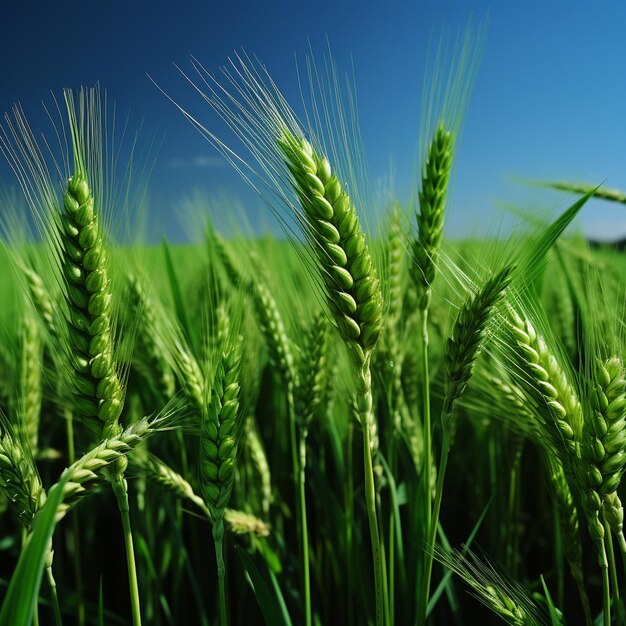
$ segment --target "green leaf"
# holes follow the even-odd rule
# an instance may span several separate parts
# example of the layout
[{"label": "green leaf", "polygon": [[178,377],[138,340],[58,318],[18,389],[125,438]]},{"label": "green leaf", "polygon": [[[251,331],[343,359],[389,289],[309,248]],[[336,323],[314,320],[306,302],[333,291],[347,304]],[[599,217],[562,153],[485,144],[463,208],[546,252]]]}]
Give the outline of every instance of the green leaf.
[{"label": "green leaf", "polygon": [[559,216],[540,236],[535,238],[523,252],[516,274],[522,284],[532,286],[531,293],[535,290],[539,292],[538,287],[542,278],[546,255],[563,232],[571,223],[589,199],[594,195],[596,187],[587,193]]},{"label": "green leaf", "polygon": [[173,299],[176,313],[179,322],[184,332],[186,338],[190,345],[194,345],[193,340],[192,328],[190,326],[186,312],[185,304],[171,251],[171,247],[164,238],[162,245],[169,284]]},{"label": "green leaf", "polygon": [[10,582],[0,613],[0,626],[13,626],[31,623],[39,592],[45,562],[46,552],[56,524],[55,520],[57,511],[63,500],[63,488],[70,475],[64,473],[59,481],[51,490],[45,504],[35,517],[31,534],[21,554],[17,565]]},{"label": "green leaf", "polygon": [[551,626],[562,626],[563,622],[561,613],[557,607],[555,606],[553,602],[547,586],[544,579],[543,575],[540,577],[545,596],[546,597],[542,598],[547,606],[551,622]]},{"label": "green leaf", "polygon": [[240,546],[236,544],[235,549],[248,575],[266,626],[293,626],[283,599],[277,584],[274,584],[274,594],[265,579],[248,553]]},{"label": "green leaf", "polygon": [[[431,614],[442,594],[446,589],[453,574],[453,570],[447,569],[442,579],[434,592],[429,599],[427,610],[427,617]],[[490,498],[469,535],[461,552],[463,556],[468,552],[478,531],[482,525],[488,510],[492,502],[493,498]],[[450,549],[449,543],[445,549]],[[438,531],[442,532],[441,526]]]},{"label": "green leaf", "polygon": [[103,586],[103,579],[101,575],[99,581],[98,606],[98,626],[104,626],[105,622],[104,621],[104,609]]}]

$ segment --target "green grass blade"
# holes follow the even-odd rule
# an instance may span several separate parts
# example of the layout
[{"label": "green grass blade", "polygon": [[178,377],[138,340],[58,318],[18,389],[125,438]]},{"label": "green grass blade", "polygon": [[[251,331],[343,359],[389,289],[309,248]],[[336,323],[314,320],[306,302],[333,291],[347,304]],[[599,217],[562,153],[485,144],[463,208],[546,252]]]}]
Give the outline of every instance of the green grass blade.
[{"label": "green grass blade", "polygon": [[400,511],[400,505],[395,480],[389,467],[385,459],[381,455],[381,461],[388,483],[389,494],[391,501],[391,505],[394,511],[394,531],[396,538],[397,562],[403,585],[407,584],[405,572],[405,558],[403,537],[402,522]]},{"label": "green grass blade", "polygon": [[33,529],[27,544],[21,554],[17,565],[10,582],[0,613],[0,626],[15,626],[19,624],[30,624],[37,600],[43,572],[46,552],[56,524],[55,520],[57,511],[63,500],[63,487],[70,475],[64,475],[59,482],[51,491],[45,504],[35,518]]},{"label": "green grass blade", "polygon": [[543,598],[548,609],[549,617],[550,615],[551,626],[562,626],[563,622],[561,613],[557,607],[554,604],[543,576],[542,574],[540,578],[544,592],[545,598]]},{"label": "green grass blade", "polygon": [[242,547],[237,545],[235,549],[250,579],[254,593],[262,613],[266,626],[293,626],[287,611],[285,604],[279,600],[276,594],[272,592],[265,579],[250,556]]},{"label": "green grass blade", "polygon": [[[452,570],[447,570],[439,584],[429,600],[427,611],[427,615],[428,617],[435,607],[440,597],[445,590],[453,574]],[[487,512],[493,499],[490,499],[478,519],[466,541],[460,554],[465,555],[470,548],[474,539],[484,520]]]},{"label": "green grass blade", "polygon": [[175,264],[172,256],[171,247],[164,238],[162,245],[167,275],[177,317],[180,324],[190,345],[195,345],[193,342],[194,337],[192,331],[186,312],[186,308],[179,279],[175,268]]},{"label": "green grass blade", "polygon": [[101,575],[99,582],[98,605],[98,626],[104,626],[105,622],[104,621],[104,611],[103,588],[103,580]]},{"label": "green grass blade", "polygon": [[602,186],[596,187],[590,184],[584,183],[578,183],[558,181],[549,181],[544,183],[538,183],[542,186],[560,191],[566,191],[572,193],[587,193],[591,191],[595,197],[601,199],[619,203],[626,204],[626,193],[618,189],[607,188]]},{"label": "green grass blade", "polygon": [[523,285],[533,285],[537,290],[542,278],[546,255],[563,232],[571,223],[589,199],[594,195],[596,188],[593,188],[565,211],[551,224],[545,230],[540,236],[534,239],[522,255],[516,274]]}]

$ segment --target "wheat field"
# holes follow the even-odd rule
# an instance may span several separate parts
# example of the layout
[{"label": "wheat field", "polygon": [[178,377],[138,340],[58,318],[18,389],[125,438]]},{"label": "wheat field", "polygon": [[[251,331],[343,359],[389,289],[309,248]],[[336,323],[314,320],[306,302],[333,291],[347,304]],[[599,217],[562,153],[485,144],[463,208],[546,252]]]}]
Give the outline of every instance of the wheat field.
[{"label": "wheat field", "polygon": [[444,235],[456,151],[476,69],[471,45],[466,41],[430,102],[423,126],[413,201],[401,202],[389,192],[378,193],[368,175],[349,96],[338,86],[333,65],[324,79],[311,72],[309,116],[297,115],[259,61],[237,56],[217,78],[194,60],[186,76],[210,114],[221,118],[231,133],[223,136],[185,109],[192,90],[172,97],[172,115],[184,115],[209,142],[202,147],[222,154],[261,195],[283,230],[283,236],[219,229],[214,210],[236,213],[235,202],[196,195],[185,203],[192,210],[198,241],[184,245],[144,242],[138,232],[119,235],[117,207],[132,215],[148,186],[136,161],[116,159],[106,130],[110,112],[98,87],[62,93],[51,143],[42,142],[19,107],[4,118],[0,148],[20,191],[1,193],[0,312],[0,625],[28,624],[214,624],[422,626],[426,624],[624,624],[626,546],[621,481],[626,466],[625,255],[617,247],[591,245],[568,227],[593,195],[622,203],[619,191],[552,182],[572,204],[554,215],[520,222],[508,235],[451,240]]}]

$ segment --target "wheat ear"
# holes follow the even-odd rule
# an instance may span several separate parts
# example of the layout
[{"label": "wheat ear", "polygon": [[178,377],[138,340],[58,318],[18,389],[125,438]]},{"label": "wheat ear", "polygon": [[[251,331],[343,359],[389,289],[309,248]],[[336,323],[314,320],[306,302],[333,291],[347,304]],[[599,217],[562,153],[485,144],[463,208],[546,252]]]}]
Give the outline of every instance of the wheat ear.
[{"label": "wheat ear", "polygon": [[9,428],[5,426],[0,437],[0,486],[10,504],[12,510],[22,525],[26,528],[30,528],[33,518],[45,501],[46,495],[31,454],[25,449],[20,441]]},{"label": "wheat ear", "polygon": [[303,210],[316,257],[319,263],[329,305],[336,325],[353,358],[360,368],[365,364],[377,340],[383,325],[383,304],[379,281],[376,274],[355,207],[342,185],[332,171],[329,161],[317,153],[305,138],[295,136],[286,129],[278,141],[281,147]]},{"label": "wheat ear", "polygon": [[517,359],[529,393],[535,402],[536,416],[552,450],[560,454],[566,463],[569,454],[576,454],[578,437],[582,429],[582,409],[578,395],[567,374],[560,366],[557,358],[550,350],[545,340],[535,329],[533,325],[528,319],[524,319],[511,309],[509,313],[514,344],[517,348]]},{"label": "wheat ear", "polygon": [[69,312],[69,337],[73,347],[71,356],[75,373],[73,379],[76,414],[97,432],[101,431],[103,437],[108,438],[119,433],[118,419],[122,409],[123,392],[115,367],[112,329],[111,324],[111,295],[106,254],[103,245],[99,222],[94,211],[94,200],[85,173],[80,170],[69,180],[64,198],[63,230],[63,268],[66,281],[66,296]]},{"label": "wheat ear", "polygon": [[327,372],[326,367],[326,351],[327,325],[325,315],[320,312],[315,316],[305,334],[302,353],[298,369],[298,384],[295,401],[297,417],[300,428],[301,438],[305,439],[311,421],[321,404],[326,383]]},{"label": "wheat ear", "polygon": [[537,333],[532,324],[511,311],[512,327],[521,359],[519,363],[526,377],[531,395],[535,401],[541,429],[548,440],[549,452],[557,454],[561,460],[569,484],[577,488],[591,538],[596,546],[600,566],[606,572],[608,564],[604,541],[604,527],[600,518],[602,499],[599,489],[602,484],[602,475],[588,457],[589,445],[580,446],[581,433],[585,442],[592,439],[587,433],[590,427],[589,420],[585,421],[583,430],[583,414],[578,394],[541,335]]},{"label": "wheat ear", "polygon": [[428,308],[431,297],[431,287],[436,275],[436,264],[443,234],[444,212],[453,156],[454,135],[439,123],[429,147],[425,164],[423,169],[419,194],[419,211],[417,215],[418,234],[417,239],[413,244],[413,262],[412,273],[418,296],[418,306],[423,310]]},{"label": "wheat ear", "polygon": [[131,275],[128,279],[128,283],[130,295],[131,308],[136,319],[137,329],[137,347],[145,356],[150,372],[150,380],[156,379],[158,390],[163,398],[167,400],[173,397],[175,390],[175,380],[172,370],[163,355],[165,350],[161,340],[161,333],[157,315],[154,304],[145,287],[145,283],[137,276]]},{"label": "wheat ear", "polygon": [[63,503],[57,515],[57,521],[63,517],[77,502],[89,493],[89,488],[110,478],[107,472],[112,466],[119,465],[120,459],[126,459],[127,455],[145,441],[150,432],[150,422],[144,418],[112,437],[104,440],[77,460],[65,470],[65,475],[69,477],[63,488]]},{"label": "wheat ear", "polygon": [[278,370],[283,381],[293,389],[296,383],[295,364],[291,347],[284,323],[276,302],[268,286],[263,279],[261,278],[249,284],[252,291],[256,314],[264,339],[269,351],[270,361]]},{"label": "wheat ear", "polygon": [[535,626],[544,622],[538,608],[530,598],[525,596],[523,590],[517,585],[507,583],[506,579],[489,564],[481,562],[477,557],[466,549],[467,555],[456,550],[451,553],[436,552],[437,559],[459,576],[468,584],[478,599],[486,606],[505,621],[513,626]]},{"label": "wheat ear", "polygon": [[[42,485],[32,453],[24,436],[18,437],[14,436],[10,426],[5,422],[0,425],[0,491],[12,505],[13,512],[22,525],[26,536],[30,530],[35,516],[44,504],[46,500],[46,493]],[[56,625],[61,623],[61,615],[55,579],[52,570],[53,558],[52,539],[50,539],[45,553],[44,565],[51,593]]]},{"label": "wheat ear", "polygon": [[547,454],[546,457],[549,480],[553,496],[562,537],[563,552],[568,563],[572,577],[576,583],[587,625],[592,622],[589,600],[585,588],[583,566],[583,556],[578,517],[578,511],[561,464],[551,455]]},{"label": "wheat ear", "polygon": [[21,394],[20,418],[24,428],[26,438],[32,454],[35,455],[38,449],[39,427],[42,399],[42,376],[43,346],[38,323],[30,309],[30,305],[27,305],[22,324]]},{"label": "wheat ear", "polygon": [[603,504],[604,517],[612,531],[617,538],[621,553],[626,555],[626,541],[623,534],[624,512],[622,503],[616,491],[606,495]]},{"label": "wheat ear", "polygon": [[492,316],[492,312],[494,308],[502,298],[511,281],[513,268],[508,266],[487,281],[480,291],[462,306],[458,314],[446,346],[443,365],[444,377],[444,401],[445,405],[442,413],[445,429],[449,426],[455,402],[461,397],[472,375],[475,362],[483,346],[485,333]]},{"label": "wheat ear", "polygon": [[54,317],[54,308],[52,299],[40,275],[29,267],[23,267],[22,270],[28,290],[29,294],[38,313],[50,337],[55,338],[58,336],[58,331]]},{"label": "wheat ear", "polygon": [[201,414],[201,435],[199,469],[202,496],[211,514],[214,544],[215,544],[219,592],[220,622],[221,626],[226,626],[225,569],[223,555],[224,515],[233,487],[243,424],[240,408],[240,375],[241,347],[236,345],[225,352],[219,360],[211,391],[210,405],[205,406]]},{"label": "wheat ear", "polygon": [[[170,467],[155,455],[149,455],[148,459],[137,462],[137,468],[148,473],[161,487],[171,492],[179,498],[188,500],[198,507],[205,515],[211,521],[211,514],[202,497],[195,493],[192,485],[181,475]],[[237,534],[250,534],[259,537],[267,537],[270,533],[269,527],[264,521],[249,513],[226,508],[224,512],[224,520],[230,530]],[[130,460],[133,467],[137,460],[131,456]]]},{"label": "wheat ear", "polygon": [[[248,430],[248,435],[246,440],[246,444],[249,448],[250,456],[255,467],[260,481],[261,501],[261,508],[265,518],[269,514],[270,508],[273,500],[271,472],[263,444],[256,428],[253,423]],[[253,417],[248,420],[253,422]]]},{"label": "wheat ear", "polygon": [[[591,395],[591,415],[585,420],[581,450],[582,463],[578,475],[580,482],[585,485],[586,502],[589,508],[596,511],[596,525],[602,526],[599,518],[601,509],[608,495],[615,494],[619,485],[626,465],[626,383],[624,366],[620,358],[612,357],[607,360],[596,364],[595,377],[596,383]],[[619,523],[620,513],[619,498],[615,495],[604,508],[604,512],[609,514],[607,520],[610,527],[614,529],[620,541],[620,550],[624,548],[624,540]]]},{"label": "wheat ear", "polygon": [[593,461],[601,477],[601,482],[596,486],[601,496],[616,492],[626,465],[626,382],[624,366],[620,358],[614,356],[603,363],[598,363],[596,370],[596,389],[592,395],[593,419],[586,422],[590,427],[589,437],[585,438],[582,448],[583,456]]}]

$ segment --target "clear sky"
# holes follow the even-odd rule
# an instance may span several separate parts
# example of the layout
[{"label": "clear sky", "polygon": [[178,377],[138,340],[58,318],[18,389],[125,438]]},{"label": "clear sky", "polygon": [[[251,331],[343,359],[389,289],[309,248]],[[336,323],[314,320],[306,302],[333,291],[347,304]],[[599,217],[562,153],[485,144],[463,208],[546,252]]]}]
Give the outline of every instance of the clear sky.
[{"label": "clear sky", "polygon": [[[0,11],[0,111],[6,111],[19,100],[36,129],[46,128],[41,101],[49,101],[50,90],[101,83],[123,112],[130,108],[132,123],[158,128],[164,137],[150,185],[151,214],[175,240],[184,237],[176,207],[179,199],[195,187],[239,193],[249,205],[250,212],[267,210],[245,190],[241,181],[148,80],[148,73],[183,105],[191,107],[210,128],[218,122],[207,106],[203,107],[171,62],[187,68],[192,54],[210,70],[217,69],[233,51],[243,49],[261,58],[288,99],[298,100],[294,55],[305,56],[309,39],[314,50],[324,51],[327,37],[339,65],[347,70],[354,59],[361,118],[361,129],[372,175],[383,176],[393,160],[400,196],[408,193],[418,139],[422,79],[430,39],[444,28],[456,31],[472,19],[476,22],[488,18],[486,41],[458,155],[448,233],[457,236],[488,230],[507,204],[536,209],[563,207],[572,200],[568,195],[530,189],[515,178],[582,180],[626,189],[626,3],[619,1],[436,1],[282,2],[224,1],[194,2],[6,2]],[[589,236],[605,238],[626,236],[626,207],[593,201],[579,222]],[[11,181],[11,171],[0,161],[0,181]]]}]

